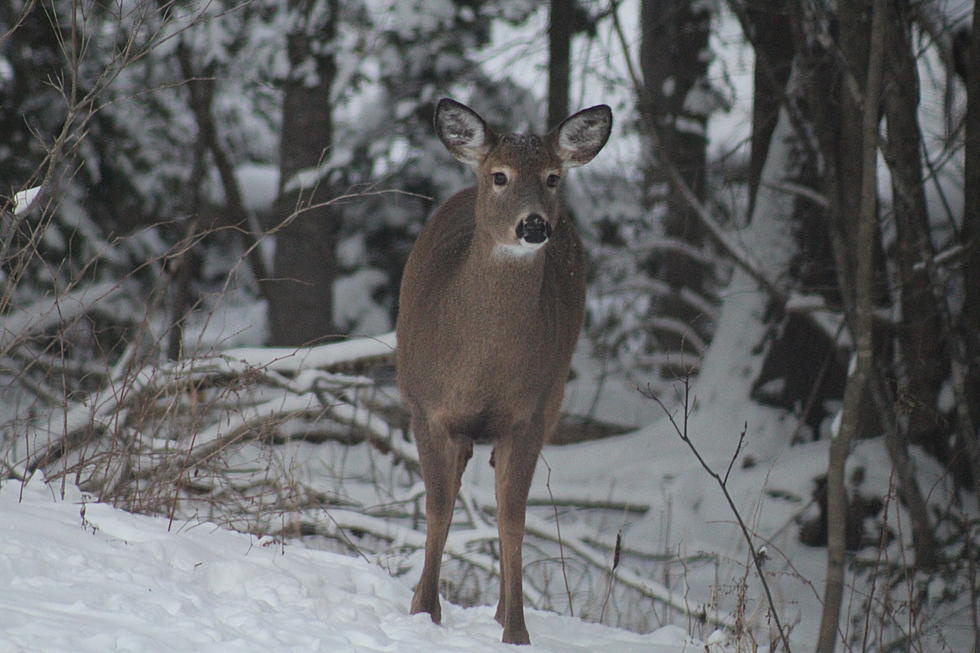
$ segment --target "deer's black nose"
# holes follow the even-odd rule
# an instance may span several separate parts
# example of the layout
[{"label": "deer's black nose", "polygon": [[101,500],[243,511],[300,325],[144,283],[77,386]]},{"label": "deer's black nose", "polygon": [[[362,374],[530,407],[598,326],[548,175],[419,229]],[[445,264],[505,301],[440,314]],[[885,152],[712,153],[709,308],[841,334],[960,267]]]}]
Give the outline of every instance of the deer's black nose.
[{"label": "deer's black nose", "polygon": [[552,232],[550,224],[539,214],[532,214],[527,217],[518,223],[516,230],[516,234],[519,239],[527,243],[534,244],[540,244],[545,242],[550,236]]}]

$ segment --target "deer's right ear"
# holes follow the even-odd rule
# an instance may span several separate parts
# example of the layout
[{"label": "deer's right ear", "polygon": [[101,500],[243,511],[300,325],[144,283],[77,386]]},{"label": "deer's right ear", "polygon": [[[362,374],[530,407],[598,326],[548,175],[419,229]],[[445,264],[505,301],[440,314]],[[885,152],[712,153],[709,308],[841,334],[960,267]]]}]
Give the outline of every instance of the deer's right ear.
[{"label": "deer's right ear", "polygon": [[437,135],[451,154],[458,160],[471,167],[476,168],[490,151],[494,138],[494,134],[479,115],[467,106],[447,98],[439,100],[435,113],[434,122]]}]

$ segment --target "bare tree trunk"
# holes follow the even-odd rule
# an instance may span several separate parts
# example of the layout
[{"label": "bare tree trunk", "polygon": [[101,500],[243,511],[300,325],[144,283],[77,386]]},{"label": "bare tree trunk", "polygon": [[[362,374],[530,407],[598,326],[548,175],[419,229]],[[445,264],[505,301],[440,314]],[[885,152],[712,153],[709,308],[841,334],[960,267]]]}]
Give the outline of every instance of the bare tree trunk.
[{"label": "bare tree trunk", "polygon": [[[641,110],[650,124],[658,133],[659,149],[650,153],[647,186],[655,193],[666,184],[667,188],[662,221],[664,236],[693,245],[695,250],[703,248],[706,238],[704,230],[682,190],[672,183],[658,160],[666,160],[676,168],[699,201],[704,201],[706,192],[706,142],[705,129],[709,112],[711,92],[707,79],[710,26],[710,5],[689,0],[643,0],[641,7],[642,39],[640,53],[640,65],[644,87]],[[672,292],[658,299],[655,310],[660,317],[671,318],[696,330],[703,340],[709,341],[713,326],[705,315],[682,295],[691,291],[702,298],[708,294],[712,271],[708,266],[673,247],[650,262],[656,276],[668,284]],[[657,339],[666,352],[692,353],[691,344],[685,341],[683,334],[658,329]],[[648,199],[651,208],[661,199],[655,196]],[[686,369],[664,371],[683,375]]]},{"label": "bare tree trunk", "polygon": [[[750,214],[753,210],[772,133],[780,108],[785,106],[796,134],[797,152],[801,164],[796,174],[785,179],[805,188],[820,188],[820,155],[812,139],[806,135],[806,118],[796,105],[799,88],[793,89],[794,97],[788,98],[787,86],[797,53],[793,6],[780,0],[732,0],[729,5],[738,18],[755,52],[751,155],[749,168]],[[816,434],[827,415],[825,399],[838,398],[843,394],[847,363],[833,337],[804,316],[784,311],[778,305],[773,307],[772,320],[779,323],[765,356],[763,366],[753,386],[753,398],[769,405],[780,406],[798,414],[801,425],[809,425]],[[840,303],[832,289],[836,281],[825,207],[812,201],[796,203],[793,216],[793,230],[798,246],[798,254],[793,268],[794,286],[800,293],[824,295],[830,304]],[[773,391],[772,380],[779,380],[778,391]]]},{"label": "bare tree trunk", "polygon": [[884,89],[884,109],[887,125],[887,137],[883,142],[883,150],[892,176],[894,222],[897,233],[894,258],[899,276],[899,299],[901,307],[901,320],[897,335],[904,370],[900,371],[898,401],[906,407],[908,442],[922,446],[944,463],[949,463],[944,421],[935,405],[938,391],[947,375],[947,361],[942,340],[935,335],[943,329],[940,310],[934,298],[930,268],[925,262],[932,259],[934,252],[930,236],[921,160],[922,142],[918,121],[919,86],[911,40],[909,16],[903,16],[899,7],[887,3],[887,40],[886,83]]},{"label": "bare tree trunk", "polygon": [[549,77],[547,130],[557,126],[569,113],[570,44],[573,32],[574,0],[551,0],[550,7],[549,40]]},{"label": "bare tree trunk", "polygon": [[859,427],[863,398],[867,396],[868,383],[874,364],[873,331],[873,293],[876,209],[876,171],[879,112],[879,95],[881,86],[884,43],[884,0],[875,0],[863,106],[860,209],[855,246],[855,265],[854,289],[855,311],[851,322],[856,349],[855,364],[847,380],[840,431],[831,442],[827,478],[828,520],[828,559],[823,611],[816,651],[820,653],[833,653],[838,638],[839,618],[844,586],[847,500],[845,471],[846,461]]},{"label": "bare tree trunk", "polygon": [[753,75],[754,84],[752,118],[752,133],[749,175],[750,208],[747,213],[751,214],[771,136],[777,120],[779,110],[785,100],[787,82],[791,72],[794,52],[789,10],[783,0],[745,0],[743,6],[733,8],[740,13],[740,18],[754,48],[756,59]]},{"label": "bare tree trunk", "polygon": [[[291,72],[284,82],[280,155],[280,192],[276,211],[282,220],[297,211],[303,212],[277,232],[273,277],[268,283],[270,344],[289,346],[310,344],[333,332],[333,287],[337,268],[335,251],[340,218],[336,206],[314,207],[330,198],[331,189],[320,173],[320,166],[329,155],[333,136],[330,93],[336,72],[334,57],[327,45],[335,41],[339,0],[330,0],[326,10],[311,0],[291,0],[290,7],[293,14],[293,30],[286,39]],[[303,171],[304,180],[297,175]]]},{"label": "bare tree trunk", "polygon": [[964,278],[965,300],[958,332],[965,341],[966,391],[969,405],[963,409],[968,411],[969,422],[974,425],[973,431],[961,446],[970,451],[973,488],[980,488],[980,456],[977,452],[980,447],[977,442],[976,425],[980,424],[980,274],[976,274],[980,267],[980,0],[974,5],[972,34],[967,71],[967,109],[965,121],[965,134],[964,211],[960,241],[965,249],[965,254],[961,267]]},{"label": "bare tree trunk", "polygon": [[[875,366],[872,388],[890,456],[911,521],[916,566],[920,569],[934,568],[940,556],[924,497],[918,485],[908,451],[910,441],[924,445],[939,459],[948,464],[945,427],[941,431],[936,402],[939,387],[947,377],[948,366],[943,339],[935,336],[944,332],[943,293],[937,291],[931,262],[934,254],[930,237],[921,161],[922,141],[917,116],[919,89],[910,35],[910,18],[901,13],[900,4],[890,0],[881,6],[889,55],[885,63],[884,110],[887,121],[887,136],[882,147],[892,176],[894,220],[898,234],[895,257],[899,273],[902,319],[897,335],[904,375],[899,397],[894,397],[880,367]],[[895,406],[911,402],[906,419],[901,418]]]}]

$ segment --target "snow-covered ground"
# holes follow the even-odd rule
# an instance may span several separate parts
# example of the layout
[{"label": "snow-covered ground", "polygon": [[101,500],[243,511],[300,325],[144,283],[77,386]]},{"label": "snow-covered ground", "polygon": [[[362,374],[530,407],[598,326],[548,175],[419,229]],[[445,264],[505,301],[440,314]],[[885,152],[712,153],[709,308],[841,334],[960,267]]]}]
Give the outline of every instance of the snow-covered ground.
[{"label": "snow-covered ground", "polygon": [[[134,515],[85,500],[76,488],[48,487],[37,478],[28,485],[0,480],[0,651],[506,651],[491,607],[462,608],[443,602],[444,626],[435,626],[424,616],[408,616],[413,573],[394,579],[385,567],[405,562],[404,550],[378,556],[379,563],[307,548],[298,542],[277,543],[203,524]],[[653,402],[642,399],[628,378],[605,380],[599,399],[584,344],[576,359],[577,376],[567,393],[569,410],[644,428],[609,440],[547,449],[531,494],[543,500],[555,495],[649,507],[644,514],[626,512],[600,531],[608,545],[622,527],[624,546],[664,557],[663,572],[642,582],[662,581],[673,596],[728,623],[741,602],[751,631],[765,633],[769,620],[747,547],[721,494]],[[813,483],[826,469],[828,433],[819,441],[790,446],[797,424],[793,415],[760,406],[749,397],[749,380],[757,377],[767,301],[751,280],[739,274],[726,289],[716,338],[692,388],[691,437],[712,468],[722,473],[729,465],[744,426],[747,437],[728,486],[758,545],[767,544],[766,571],[795,652],[812,650],[819,622],[827,552],[799,543],[799,520],[816,517]],[[547,612],[528,610],[531,651],[726,651],[715,628],[663,610],[652,601],[635,599],[637,612],[662,611],[688,629],[669,626],[641,635]],[[876,438],[859,444],[848,463],[851,491],[869,497],[892,497],[879,521],[898,537],[880,552],[869,548],[853,555],[865,560],[902,562],[910,549],[907,516],[896,498],[885,443]],[[189,349],[204,351],[255,346],[265,340],[264,304],[239,305],[228,294],[218,303],[231,303],[190,317],[185,337]],[[358,462],[374,466],[378,454],[366,444],[344,451],[336,478],[323,473],[334,467],[329,446],[299,442],[281,446],[282,455],[306,462],[307,485],[358,499],[367,506],[387,499],[368,494],[377,488],[353,483]],[[908,629],[927,643],[918,650],[965,651],[972,641],[968,594],[959,583],[927,579],[910,579],[908,597],[919,591],[911,581],[930,582],[928,595],[959,594]],[[713,115],[709,130],[713,151],[725,151],[743,140],[748,126],[750,50],[736,35],[732,51],[718,55],[713,76],[734,86],[735,111]],[[392,327],[368,299],[377,270],[346,277],[338,287],[338,324],[358,320],[360,333],[379,333]],[[68,295],[57,304],[39,301],[0,329],[16,334],[110,301],[115,294],[97,286]],[[894,600],[863,578],[849,575],[844,634],[862,638],[861,603],[868,596],[885,606]],[[279,182],[274,169],[246,165],[238,171],[248,207],[256,210],[273,200]],[[617,96],[593,77],[583,77],[571,89],[577,107],[604,100],[623,108],[633,105],[629,94]],[[472,496],[493,496],[487,447],[479,447],[463,481]],[[603,154],[608,167],[635,165],[637,143],[621,137]],[[928,456],[912,450],[923,488],[934,488],[949,480]],[[521,53],[529,87],[542,87],[544,48]],[[568,540],[589,526],[584,516],[568,511],[560,521]],[[753,243],[755,251],[791,254],[779,240]],[[726,46],[726,30],[737,23],[728,17],[713,38],[716,51]],[[782,238],[778,222],[763,230],[754,218],[755,235]],[[515,75],[513,51],[505,51],[500,76]],[[284,352],[253,349],[249,357],[283,360]],[[511,29],[499,39],[544,43]],[[523,29],[541,35],[545,17],[542,13]],[[623,17],[639,15],[634,2],[621,6]],[[766,259],[774,277],[786,265],[774,265],[774,255]],[[553,509],[539,507],[531,516],[550,518]],[[248,461],[255,448],[247,444],[238,455]],[[904,628],[904,603],[893,626]],[[0,407],[0,415],[14,414],[15,404]],[[977,506],[967,497],[966,514],[976,514]],[[738,598],[742,582],[748,586],[747,598]],[[688,633],[717,643],[706,646]],[[790,209],[768,213],[773,221]],[[773,163],[778,182],[784,167]]]},{"label": "snow-covered ground", "polygon": [[[426,615],[409,616],[410,587],[381,568],[356,558],[258,539],[205,524],[191,525],[127,513],[103,504],[89,503],[77,489],[49,486],[36,479],[23,486],[19,481],[3,481],[0,495],[0,652],[193,651],[197,652],[372,651],[503,651],[515,649],[499,642],[501,632],[490,607],[464,609],[444,602],[442,626],[433,625]],[[706,650],[681,629],[670,625],[648,634],[633,633],[544,612],[528,611],[528,625],[534,644],[528,651],[580,651],[672,653]]]}]

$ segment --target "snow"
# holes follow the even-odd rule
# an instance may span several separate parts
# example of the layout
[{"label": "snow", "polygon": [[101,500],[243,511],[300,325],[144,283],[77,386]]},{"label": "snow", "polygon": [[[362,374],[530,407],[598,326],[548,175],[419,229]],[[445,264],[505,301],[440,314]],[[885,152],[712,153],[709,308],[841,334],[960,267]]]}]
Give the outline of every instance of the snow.
[{"label": "snow", "polygon": [[184,342],[188,351],[207,353],[217,349],[245,346],[263,342],[267,339],[268,329],[266,317],[268,311],[266,302],[248,298],[239,288],[224,294],[212,311],[195,311],[189,315],[185,329]]},{"label": "snow", "polygon": [[328,368],[346,360],[370,357],[385,357],[393,354],[395,345],[395,335],[393,331],[376,337],[358,338],[346,340],[341,343],[335,343],[307,348],[274,347],[233,349],[223,352],[224,356],[233,360],[240,360],[257,367],[270,367],[279,371],[294,372],[311,368]]},{"label": "snow", "polygon": [[235,176],[242,194],[242,198],[245,208],[254,212],[266,210],[271,207],[278,194],[279,180],[279,170],[277,166],[269,164],[245,163],[235,169]]},{"label": "snow", "polygon": [[[15,193],[13,200],[13,211],[14,215],[19,215],[28,209],[42,188],[39,186],[26,189]],[[2,70],[0,70],[0,74],[2,74]]]},{"label": "snow", "polygon": [[0,317],[0,350],[4,351],[19,339],[45,330],[62,323],[69,323],[75,318],[93,310],[97,304],[105,303],[121,286],[115,282],[101,282],[85,286],[79,286],[58,296],[42,298],[6,316]]},{"label": "snow", "polygon": [[8,84],[14,80],[14,70],[9,60],[6,56],[0,55],[0,81],[4,84]]},{"label": "snow", "polygon": [[372,298],[376,289],[384,287],[388,276],[381,270],[369,267],[358,270],[351,274],[337,279],[334,288],[334,323],[345,326],[348,332],[363,333],[383,333],[393,328],[387,312]]},{"label": "snow", "polygon": [[[365,560],[257,538],[203,523],[169,523],[165,518],[133,515],[90,500],[72,486],[60,488],[35,478],[25,484],[7,480],[0,485],[0,585],[7,590],[0,595],[0,650],[13,652],[198,651],[232,652],[303,651],[359,652],[506,651],[514,649],[499,642],[500,630],[490,606],[465,609],[443,602],[443,626],[432,624],[427,615],[408,615],[411,586]],[[648,634],[637,634],[545,612],[528,611],[528,625],[534,644],[528,651],[587,651],[673,653],[705,649],[678,627],[668,626]]]}]

